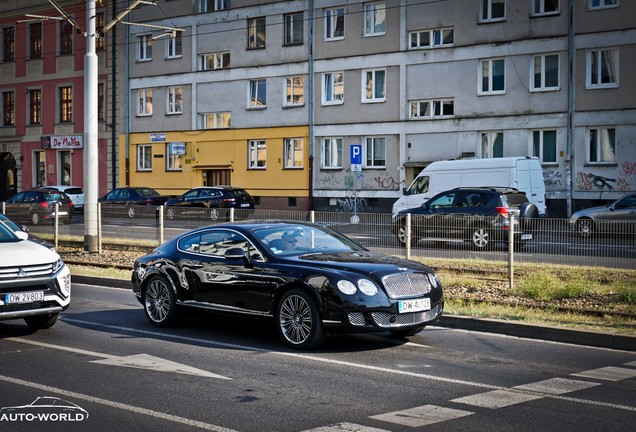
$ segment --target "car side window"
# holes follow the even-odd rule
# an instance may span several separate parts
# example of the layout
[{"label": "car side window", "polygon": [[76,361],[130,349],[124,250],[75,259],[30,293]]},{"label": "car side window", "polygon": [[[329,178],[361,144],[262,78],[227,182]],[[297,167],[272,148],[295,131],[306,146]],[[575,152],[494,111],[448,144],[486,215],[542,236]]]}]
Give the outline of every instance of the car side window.
[{"label": "car side window", "polygon": [[240,248],[244,250],[246,255],[253,260],[263,261],[263,257],[251,243],[250,241],[240,234],[233,231],[223,230],[215,230],[201,233],[201,234],[185,238],[180,241],[179,248],[187,252],[198,253],[220,258],[224,258],[227,251],[233,248]]},{"label": "car side window", "polygon": [[455,200],[456,193],[452,192],[454,193],[449,193],[438,197],[433,200],[431,200],[430,207],[436,209],[443,209],[452,207]]},{"label": "car side window", "polygon": [[636,196],[630,196],[632,197],[627,197],[621,200],[616,203],[615,208],[619,209],[636,207]]}]

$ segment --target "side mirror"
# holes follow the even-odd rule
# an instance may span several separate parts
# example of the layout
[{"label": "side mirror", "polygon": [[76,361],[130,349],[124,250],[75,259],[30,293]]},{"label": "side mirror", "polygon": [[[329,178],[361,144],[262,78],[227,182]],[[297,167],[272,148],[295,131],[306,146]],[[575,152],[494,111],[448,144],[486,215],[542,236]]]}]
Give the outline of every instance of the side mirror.
[{"label": "side mirror", "polygon": [[26,232],[22,231],[16,231],[15,234],[20,240],[26,240],[30,237],[29,236]]},{"label": "side mirror", "polygon": [[245,252],[242,248],[238,247],[234,247],[227,250],[224,256],[227,259],[243,259],[247,257]]}]

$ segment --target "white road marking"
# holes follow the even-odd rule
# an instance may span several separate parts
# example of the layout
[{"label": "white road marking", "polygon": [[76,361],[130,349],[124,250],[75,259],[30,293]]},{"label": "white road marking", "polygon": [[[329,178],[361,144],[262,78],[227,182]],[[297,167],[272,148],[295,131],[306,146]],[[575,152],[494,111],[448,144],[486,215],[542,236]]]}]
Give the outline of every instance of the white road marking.
[{"label": "white road marking", "polygon": [[422,344],[419,344],[411,342],[408,342],[403,345],[418,347],[423,348],[431,348],[430,346]]},{"label": "white road marking", "polygon": [[203,377],[230,380],[230,378],[163,359],[145,354],[141,354],[125,356],[118,356],[90,351],[64,346],[51,344],[19,338],[8,338],[5,340],[53,349],[76,353],[94,357],[99,357],[103,360],[96,360],[91,362],[101,364],[128,367],[142,369],[191,375]]},{"label": "white road marking", "polygon": [[526,390],[536,392],[552,394],[563,394],[581,390],[601,385],[600,383],[562,378],[553,378],[550,379],[513,387],[515,389]]},{"label": "white road marking", "polygon": [[459,418],[474,414],[474,412],[466,411],[431,405],[426,405],[405,410],[372,416],[370,418],[411,427],[419,427],[436,423],[442,422]]},{"label": "white road marking", "polygon": [[477,394],[450,400],[453,402],[465,404],[485,408],[496,409],[530,401],[543,398],[543,396],[515,392],[502,390],[496,390],[494,391]]},{"label": "white road marking", "polygon": [[317,428],[307,430],[302,432],[391,432],[384,429],[380,429],[357,424],[349,423],[344,422],[332,425],[319,427]]},{"label": "white road marking", "polygon": [[626,366],[632,366],[636,367],[636,361],[632,361],[632,362],[625,363]]},{"label": "white road marking", "polygon": [[45,385],[40,384],[0,375],[0,381],[11,383],[17,385],[34,388],[44,392],[62,395],[75,399],[83,400],[91,403],[95,403],[127,411],[173,422],[192,427],[202,428],[201,429],[219,432],[235,432],[234,430],[215,425],[186,418],[163,413],[156,411],[95,397],[88,395]]},{"label": "white road marking", "polygon": [[570,375],[576,376],[595,379],[610,381],[619,381],[625,379],[636,377],[636,370],[616,367],[609,366],[597,369],[576,373]]}]

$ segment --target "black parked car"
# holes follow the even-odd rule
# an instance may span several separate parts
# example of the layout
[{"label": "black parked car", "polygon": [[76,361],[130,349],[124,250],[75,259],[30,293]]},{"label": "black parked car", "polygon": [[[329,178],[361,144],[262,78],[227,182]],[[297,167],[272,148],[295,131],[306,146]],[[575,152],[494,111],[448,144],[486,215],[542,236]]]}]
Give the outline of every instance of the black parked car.
[{"label": "black parked car", "polygon": [[294,348],[305,349],[316,348],[326,341],[326,332],[367,332],[388,331],[400,337],[412,335],[438,320],[443,313],[444,299],[441,283],[433,271],[424,264],[370,252],[346,237],[327,228],[307,223],[246,221],[241,223],[219,224],[187,232],[165,243],[135,262],[132,277],[133,290],[150,322],[157,326],[167,326],[174,323],[183,307],[197,307],[207,310],[273,318],[284,342]]},{"label": "black parked car", "polygon": [[197,211],[192,212],[185,209],[188,208],[194,208],[205,209],[211,220],[215,221],[220,218],[227,215],[227,213],[218,209],[227,209],[232,208],[246,210],[253,210],[255,206],[254,200],[250,194],[242,188],[227,186],[215,186],[194,188],[180,196],[166,201],[166,215],[169,219],[173,219],[180,215],[197,214]]},{"label": "black parked car", "polygon": [[59,203],[59,211],[58,216],[61,222],[70,224],[73,216],[73,204],[69,197],[63,192],[55,192],[35,190],[18,192],[6,201],[5,213],[17,222],[36,225],[46,221],[52,222],[55,218],[55,205]]},{"label": "black parked car", "polygon": [[433,197],[420,207],[398,213],[393,220],[393,230],[402,245],[406,244],[406,213],[412,214],[411,231],[411,244],[416,244],[420,239],[443,240],[468,240],[477,248],[482,249],[492,245],[492,242],[507,242],[509,237],[510,215],[514,215],[515,221],[515,242],[524,242],[532,239],[532,233],[524,231],[529,225],[529,221],[539,216],[535,205],[529,202],[525,194],[514,188],[486,187],[472,188],[462,187],[443,192]]},{"label": "black parked car", "polygon": [[102,208],[102,214],[111,215],[118,215],[125,214],[130,218],[134,218],[136,214],[135,206],[162,206],[171,196],[162,195],[154,189],[147,187],[120,187],[112,190],[98,200]]}]

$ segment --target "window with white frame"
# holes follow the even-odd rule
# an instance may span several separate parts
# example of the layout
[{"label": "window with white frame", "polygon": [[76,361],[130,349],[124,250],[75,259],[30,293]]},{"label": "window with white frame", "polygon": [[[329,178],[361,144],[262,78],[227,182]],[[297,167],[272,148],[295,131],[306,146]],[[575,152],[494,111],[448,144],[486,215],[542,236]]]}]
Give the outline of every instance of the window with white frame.
[{"label": "window with white frame", "polygon": [[212,112],[208,113],[200,113],[198,117],[198,125],[199,129],[226,129],[231,127],[231,112]]},{"label": "window with white frame", "polygon": [[614,48],[589,49],[587,55],[586,80],[587,88],[609,88],[618,87],[618,82],[619,58],[618,49]]},{"label": "window with white frame", "polygon": [[322,139],[321,146],[321,168],[332,169],[341,169],[343,166],[342,158],[343,138],[328,137]]},{"label": "window with white frame", "polygon": [[152,171],[152,145],[137,145],[137,171]]},{"label": "window with white frame", "polygon": [[482,152],[482,158],[498,158],[503,157],[503,153],[504,139],[503,132],[484,132],[481,134]]},{"label": "window with white frame", "polygon": [[265,108],[267,107],[266,83],[266,79],[260,79],[256,80],[250,80],[249,87],[249,99],[248,108],[252,109]]},{"label": "window with white frame", "polygon": [[363,71],[363,84],[362,95],[363,95],[362,102],[382,102],[386,100],[386,72],[383,70],[369,70]]},{"label": "window with white frame", "polygon": [[615,145],[616,143],[616,132],[615,128],[590,128],[588,131],[589,138],[588,161],[590,163],[613,163],[616,161],[616,157],[615,153],[616,149]]},{"label": "window with white frame", "polygon": [[454,116],[454,99],[450,98],[451,99],[438,99],[426,100],[410,101],[409,119],[429,119],[450,117]]},{"label": "window with white frame", "polygon": [[230,67],[230,52],[220,52],[218,53],[212,53],[204,54],[199,56],[199,70],[205,71],[206,70],[210,70],[225,69]]},{"label": "window with white frame", "polygon": [[326,9],[324,13],[324,27],[325,40],[327,41],[344,39],[345,35],[345,8],[336,8],[334,9]]},{"label": "window with white frame", "polygon": [[480,61],[479,76],[479,94],[501,94],[505,93],[505,59],[487,59]]},{"label": "window with white frame", "polygon": [[248,19],[248,49],[261,49],[266,47],[266,17],[260,17],[258,18],[254,18]]},{"label": "window with white frame", "polygon": [[559,90],[559,54],[543,54],[533,56],[531,67],[531,90],[537,91],[540,90]]},{"label": "window with white frame", "polygon": [[152,115],[153,111],[153,104],[152,100],[153,94],[153,89],[138,89],[137,108],[137,116],[148,116]]},{"label": "window with white frame", "polygon": [[386,152],[385,137],[365,137],[365,168],[384,168],[386,164]]},{"label": "window with white frame", "polygon": [[230,0],[199,0],[199,13],[204,13],[209,12],[230,9]]},{"label": "window with white frame", "polygon": [[170,143],[166,143],[166,171],[182,171],[182,159],[185,154],[185,142],[172,142]]},{"label": "window with white frame", "polygon": [[248,169],[266,169],[266,154],[267,146],[265,140],[250,140],[248,143]]},{"label": "window with white frame", "polygon": [[454,27],[450,27],[446,28],[442,28],[418,31],[409,32],[409,48],[412,49],[446,47],[453,46],[454,42]]},{"label": "window with white frame", "polygon": [[560,12],[559,0],[532,0],[532,16],[550,15],[557,14]]},{"label": "window with white frame", "polygon": [[481,22],[498,21],[505,19],[505,0],[480,0],[481,6],[480,16]]},{"label": "window with white frame", "polygon": [[153,42],[151,33],[137,36],[137,61],[148,61],[152,60],[152,42]]},{"label": "window with white frame", "polygon": [[284,106],[300,106],[304,105],[304,78],[301,76],[294,76],[292,77],[287,77],[285,81],[285,95]]},{"label": "window with white frame", "polygon": [[167,114],[181,114],[183,106],[183,88],[180,86],[171,86],[167,88]]},{"label": "window with white frame", "polygon": [[285,138],[284,141],[284,169],[294,169],[303,168],[304,164],[304,138]]},{"label": "window with white frame", "polygon": [[322,103],[323,105],[338,104],[342,104],[344,101],[344,72],[332,72],[323,74],[323,86]]},{"label": "window with white frame", "polygon": [[182,32],[178,31],[173,35],[170,35],[166,41],[166,59],[180,58],[182,55]]},{"label": "window with white frame", "polygon": [[619,0],[588,0],[588,9],[601,9],[605,8],[618,7],[619,3]]},{"label": "window with white frame", "polygon": [[386,31],[386,7],[384,3],[368,3],[364,5],[364,11],[363,15],[364,19],[364,36],[371,36],[384,35]]},{"label": "window with white frame", "polygon": [[304,40],[304,20],[303,11],[284,15],[284,45],[298,45],[303,44]]},{"label": "window with white frame", "polygon": [[535,130],[533,133],[533,156],[538,157],[541,162],[547,164],[557,162],[557,134],[556,130]]}]

